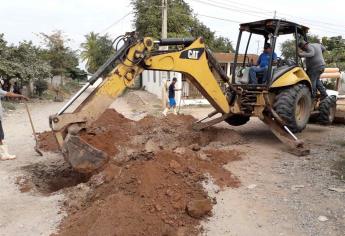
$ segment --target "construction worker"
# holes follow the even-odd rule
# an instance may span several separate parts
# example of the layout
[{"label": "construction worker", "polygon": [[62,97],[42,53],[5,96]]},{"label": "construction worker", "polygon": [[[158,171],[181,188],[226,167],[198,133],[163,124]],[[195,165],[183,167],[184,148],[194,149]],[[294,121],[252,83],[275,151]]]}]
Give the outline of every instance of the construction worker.
[{"label": "construction worker", "polygon": [[175,91],[179,91],[182,89],[177,89],[176,90],[175,85],[177,81],[177,79],[175,76],[172,80],[172,81],[168,88],[168,98],[169,100],[168,105],[163,112],[163,115],[166,116],[168,112],[171,108],[173,108],[173,112],[176,116],[177,115],[176,104],[175,95]]},{"label": "construction worker", "polygon": [[319,43],[309,43],[303,40],[300,40],[299,44],[299,48],[298,55],[301,57],[305,57],[306,59],[306,71],[311,81],[312,85],[312,96],[315,97],[317,93],[317,90],[319,90],[322,99],[326,98],[328,95],[326,91],[326,89],[323,84],[320,80],[320,75],[324,72],[325,66],[325,62],[323,56],[323,52],[326,50],[324,46]]},{"label": "construction worker", "polygon": [[[268,67],[272,51],[271,45],[269,43],[265,43],[263,52],[260,55],[258,59],[257,64],[256,66],[251,66],[249,72],[249,84],[258,84],[257,73],[259,72],[263,72],[263,77],[261,83],[263,84],[266,82],[267,78]],[[277,54],[275,53],[274,52],[272,56],[273,58],[273,63],[276,63],[277,59]]]},{"label": "construction worker", "polygon": [[[3,111],[3,109],[1,103],[1,99],[0,102],[0,160],[12,160],[16,158],[16,156],[8,153],[8,147],[5,143],[4,145],[4,133],[2,125]],[[11,92],[3,91],[5,90],[0,89],[0,98],[7,97],[17,98],[26,100],[30,100],[28,98],[20,94],[16,94]],[[0,83],[3,84],[3,82],[1,79]]]}]

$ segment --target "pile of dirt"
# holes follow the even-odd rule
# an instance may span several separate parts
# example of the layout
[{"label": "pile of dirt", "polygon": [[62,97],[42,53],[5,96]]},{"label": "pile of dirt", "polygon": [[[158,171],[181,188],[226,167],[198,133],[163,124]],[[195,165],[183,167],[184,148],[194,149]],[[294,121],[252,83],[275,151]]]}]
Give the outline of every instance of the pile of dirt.
[{"label": "pile of dirt", "polygon": [[[218,151],[224,158],[220,161],[212,162],[217,156],[210,156],[211,160],[202,160],[191,150],[188,154],[182,155],[169,151],[160,151],[151,155],[137,155],[135,160],[130,160],[125,166],[109,165],[100,173],[93,176],[87,184],[83,185],[81,194],[79,189],[70,191],[67,195],[69,200],[65,203],[69,210],[69,215],[62,224],[59,235],[196,235],[201,230],[197,228],[201,217],[209,214],[213,204],[201,186],[201,182],[206,178],[204,174],[209,171],[218,174],[214,176],[221,184],[233,187],[239,186],[239,181],[229,172],[222,168],[222,163],[240,159],[237,152],[229,151]],[[195,201],[203,203],[199,205],[192,207]]]},{"label": "pile of dirt", "polygon": [[204,131],[194,131],[191,126],[194,121],[194,117],[185,115],[177,116],[171,115],[165,118],[160,118],[149,116],[137,122],[127,119],[113,110],[109,109],[93,124],[80,134],[82,139],[104,151],[112,158],[104,169],[90,178],[87,182],[65,189],[67,197],[65,205],[69,214],[62,223],[58,235],[197,235],[202,230],[198,227],[201,218],[210,215],[214,200],[209,198],[202,186],[202,182],[211,176],[212,180],[222,187],[238,187],[240,183],[236,177],[222,167],[230,161],[240,160],[240,154],[233,150],[229,150],[226,146],[243,142],[242,138],[234,131],[227,129],[210,128]]},{"label": "pile of dirt", "polygon": [[59,152],[59,146],[54,135],[51,131],[44,131],[46,132],[39,133],[37,134],[38,142],[38,146],[40,150],[47,152],[49,151],[54,152]]}]

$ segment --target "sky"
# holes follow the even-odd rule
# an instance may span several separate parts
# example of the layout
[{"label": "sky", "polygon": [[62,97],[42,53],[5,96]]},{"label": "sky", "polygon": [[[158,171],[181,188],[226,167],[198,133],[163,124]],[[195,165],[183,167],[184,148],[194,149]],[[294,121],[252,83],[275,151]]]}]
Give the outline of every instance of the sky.
[{"label": "sky", "polygon": [[[50,33],[56,30],[62,30],[65,36],[70,39],[69,46],[77,51],[84,40],[86,34],[92,31],[102,34],[108,33],[113,38],[126,32],[134,30],[132,9],[128,0],[33,0],[0,0],[0,32],[5,34],[5,39],[10,43],[16,44],[23,40],[30,40],[38,45],[42,40],[36,35],[40,32]],[[345,1],[339,0],[320,1],[316,0],[264,0],[260,1],[254,0],[239,1],[235,0],[185,0],[191,7],[199,19],[219,35],[227,37],[235,44],[237,39],[239,22],[248,22],[273,17],[275,11],[277,17],[297,22],[309,26],[311,33],[321,36],[332,36],[341,35],[345,38],[345,21],[344,17]],[[263,45],[263,40],[259,38],[253,38],[249,53],[256,53]],[[288,39],[283,37],[281,41]]]}]

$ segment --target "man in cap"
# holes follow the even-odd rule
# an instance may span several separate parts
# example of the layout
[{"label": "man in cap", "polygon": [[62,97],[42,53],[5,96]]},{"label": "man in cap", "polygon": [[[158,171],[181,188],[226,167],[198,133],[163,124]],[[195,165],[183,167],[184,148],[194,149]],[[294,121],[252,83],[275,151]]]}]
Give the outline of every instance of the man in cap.
[{"label": "man in cap", "polygon": [[323,72],[325,68],[325,62],[323,56],[323,52],[326,50],[324,46],[319,43],[309,43],[303,40],[300,40],[299,44],[299,48],[298,55],[301,57],[305,57],[306,59],[306,67],[307,71],[306,71],[311,81],[312,85],[312,96],[315,97],[318,89],[321,95],[321,99],[323,99],[328,96],[326,90],[326,89],[320,80],[320,76]]},{"label": "man in cap", "polygon": [[[249,84],[258,84],[257,75],[257,73],[262,72],[263,72],[262,84],[263,83],[265,83],[267,79],[267,75],[268,67],[269,64],[272,51],[271,45],[269,43],[265,43],[264,48],[264,50],[260,55],[257,62],[257,66],[252,66],[249,71]],[[273,53],[272,56],[273,62],[274,64],[277,60],[277,56],[276,53]]]}]

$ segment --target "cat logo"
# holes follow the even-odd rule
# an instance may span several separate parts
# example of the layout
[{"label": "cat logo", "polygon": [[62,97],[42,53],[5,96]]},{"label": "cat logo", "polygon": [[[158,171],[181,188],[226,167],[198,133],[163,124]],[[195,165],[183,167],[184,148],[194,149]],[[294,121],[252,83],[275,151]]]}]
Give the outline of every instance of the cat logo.
[{"label": "cat logo", "polygon": [[191,59],[198,59],[198,57],[199,51],[195,50],[188,50],[188,58]]},{"label": "cat logo", "polygon": [[182,59],[188,59],[195,60],[199,60],[202,55],[204,52],[204,48],[196,48],[187,50],[181,52],[180,57]]}]

